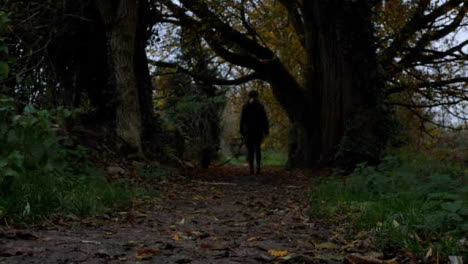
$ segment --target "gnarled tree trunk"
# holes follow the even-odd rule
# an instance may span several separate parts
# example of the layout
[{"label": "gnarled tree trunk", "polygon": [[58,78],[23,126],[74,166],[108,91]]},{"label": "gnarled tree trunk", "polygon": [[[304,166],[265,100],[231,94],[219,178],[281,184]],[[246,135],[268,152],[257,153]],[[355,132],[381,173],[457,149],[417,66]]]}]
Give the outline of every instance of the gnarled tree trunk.
[{"label": "gnarled tree trunk", "polygon": [[[358,115],[367,108],[375,105],[376,98],[369,95],[378,89],[378,82],[376,58],[376,49],[374,45],[371,5],[366,1],[353,1],[334,0],[330,1],[305,1],[305,19],[312,27],[307,40],[306,49],[309,57],[310,71],[306,76],[307,84],[312,89],[315,100],[314,104],[318,105],[317,119],[320,125],[320,162],[325,163],[332,161],[349,122],[353,122],[354,115]],[[360,129],[367,130],[366,126]]]},{"label": "gnarled tree trunk", "polygon": [[[371,4],[366,1],[327,0],[329,1],[304,1],[303,11],[305,47],[308,58],[304,71],[304,90],[296,95],[290,91],[282,91],[283,86],[292,87],[285,82],[286,74],[269,80],[277,98],[290,115],[291,119],[298,123],[294,129],[290,153],[290,166],[309,167],[329,164],[333,162],[339,162],[343,155],[353,155],[357,153],[345,152],[341,148],[344,140],[348,140],[345,135],[351,140],[359,141],[359,137],[366,135],[366,141],[376,136],[373,125],[378,125],[379,121],[369,117],[376,113],[378,98],[378,91],[382,88],[378,72],[374,42],[371,8]],[[379,155],[376,148],[373,154],[368,152],[368,156]],[[353,126],[353,134],[348,133]],[[288,101],[296,101],[295,105]]]}]

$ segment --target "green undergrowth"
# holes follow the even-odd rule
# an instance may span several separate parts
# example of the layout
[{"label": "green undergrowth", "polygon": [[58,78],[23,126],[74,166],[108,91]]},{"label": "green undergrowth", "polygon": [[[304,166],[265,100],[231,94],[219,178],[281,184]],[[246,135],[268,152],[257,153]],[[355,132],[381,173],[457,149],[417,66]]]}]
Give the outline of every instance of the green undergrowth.
[{"label": "green undergrowth", "polygon": [[10,221],[23,222],[35,221],[54,213],[73,214],[84,216],[99,213],[124,204],[133,197],[134,191],[127,191],[120,188],[124,184],[114,183],[108,183],[103,174],[93,166],[84,147],[77,145],[67,136],[60,132],[65,122],[75,115],[75,112],[62,108],[55,110],[39,110],[30,105],[19,112],[12,99],[0,95],[0,219],[4,218]]},{"label": "green undergrowth", "polygon": [[153,163],[146,164],[142,164],[139,166],[137,166],[137,173],[140,177],[154,180],[159,181],[163,181],[168,180],[170,176],[178,173],[178,170],[176,168],[166,167],[168,166],[163,166],[157,162],[151,162]]},{"label": "green undergrowth", "polygon": [[[276,167],[285,166],[285,165],[287,161],[287,154],[281,152],[273,151],[269,150],[271,151],[266,151],[262,152],[262,160],[261,165],[267,167]],[[235,165],[239,165],[246,164],[247,160],[246,156],[232,157],[234,156],[229,156],[222,159],[221,158],[221,162],[228,161],[228,164]]]},{"label": "green undergrowth", "polygon": [[424,256],[430,249],[441,257],[446,257],[450,255],[468,255],[466,244],[468,229],[468,169],[457,165],[448,164],[425,156],[421,154],[407,154],[397,156],[387,157],[380,165],[375,167],[363,165],[358,166],[352,174],[346,177],[338,174],[325,179],[317,179],[313,184],[313,190],[310,194],[310,200],[313,209],[311,213],[316,217],[333,220],[344,220],[351,225],[350,235],[363,231],[371,231],[375,237],[375,242],[379,249],[389,254],[394,253],[402,249],[409,250],[420,256]]}]

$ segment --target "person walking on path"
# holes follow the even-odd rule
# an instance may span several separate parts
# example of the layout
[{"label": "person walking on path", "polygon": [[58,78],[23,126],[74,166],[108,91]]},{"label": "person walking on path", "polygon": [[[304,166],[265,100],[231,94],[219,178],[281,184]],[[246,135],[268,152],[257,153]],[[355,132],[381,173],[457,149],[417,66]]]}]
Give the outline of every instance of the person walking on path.
[{"label": "person walking on path", "polygon": [[246,145],[248,153],[248,161],[250,170],[250,174],[254,174],[254,156],[256,159],[256,173],[261,174],[261,145],[263,138],[269,134],[269,123],[264,106],[260,102],[258,98],[258,91],[250,91],[248,95],[249,99],[247,103],[243,106],[240,121],[240,132]]}]

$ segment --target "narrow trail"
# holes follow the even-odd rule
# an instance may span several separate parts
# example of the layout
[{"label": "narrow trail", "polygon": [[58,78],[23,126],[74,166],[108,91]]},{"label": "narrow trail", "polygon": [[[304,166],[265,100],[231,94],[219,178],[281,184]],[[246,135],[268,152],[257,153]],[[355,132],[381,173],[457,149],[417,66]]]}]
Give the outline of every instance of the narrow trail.
[{"label": "narrow trail", "polygon": [[193,171],[191,177],[185,177],[158,184],[155,188],[159,194],[156,198],[146,197],[134,202],[133,208],[127,212],[118,212],[89,219],[79,219],[72,216],[57,219],[48,225],[20,230],[8,230],[0,231],[0,263],[202,263],[343,263],[343,248],[337,245],[333,232],[326,227],[310,220],[307,215],[307,177],[298,173],[293,174],[280,169],[266,168],[262,176],[248,176],[246,168],[225,166],[203,171]]}]

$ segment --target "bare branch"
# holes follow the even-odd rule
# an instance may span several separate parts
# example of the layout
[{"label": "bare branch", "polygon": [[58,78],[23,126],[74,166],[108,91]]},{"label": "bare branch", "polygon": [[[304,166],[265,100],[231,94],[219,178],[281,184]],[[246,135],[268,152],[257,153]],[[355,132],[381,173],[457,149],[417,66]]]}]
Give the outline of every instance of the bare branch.
[{"label": "bare branch", "polygon": [[388,48],[384,50],[381,57],[381,61],[382,65],[393,65],[393,61],[397,56],[402,47],[407,47],[409,40],[414,34],[423,29],[429,25],[448,12],[460,6],[465,0],[449,0],[435,9],[430,13],[424,16],[424,12],[427,8],[430,2],[429,0],[420,1],[414,16],[410,19],[402,29],[396,35],[395,39]]}]

